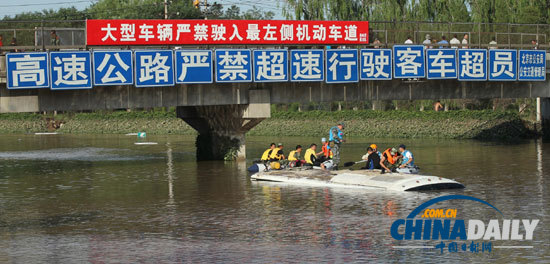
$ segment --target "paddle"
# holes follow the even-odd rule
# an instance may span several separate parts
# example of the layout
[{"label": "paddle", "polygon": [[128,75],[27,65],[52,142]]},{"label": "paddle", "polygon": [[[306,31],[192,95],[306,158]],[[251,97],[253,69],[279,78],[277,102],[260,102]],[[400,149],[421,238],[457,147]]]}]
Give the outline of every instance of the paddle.
[{"label": "paddle", "polygon": [[357,164],[366,162],[366,160],[360,160],[362,161],[352,162],[348,162],[344,163],[344,167],[349,167],[354,165]]}]

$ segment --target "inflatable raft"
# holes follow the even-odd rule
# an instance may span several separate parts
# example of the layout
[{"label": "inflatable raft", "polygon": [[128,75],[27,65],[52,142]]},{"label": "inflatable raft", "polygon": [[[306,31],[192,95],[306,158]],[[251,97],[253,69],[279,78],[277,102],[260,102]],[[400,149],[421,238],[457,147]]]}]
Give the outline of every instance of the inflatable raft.
[{"label": "inflatable raft", "polygon": [[305,185],[315,185],[349,187],[361,187],[393,191],[415,191],[430,190],[453,189],[464,188],[464,185],[453,180],[440,177],[414,174],[396,173],[390,173],[380,174],[380,170],[343,170],[335,171],[313,170],[303,170],[299,169],[291,170],[276,170],[259,172],[252,175],[252,179],[258,181],[282,182]]}]

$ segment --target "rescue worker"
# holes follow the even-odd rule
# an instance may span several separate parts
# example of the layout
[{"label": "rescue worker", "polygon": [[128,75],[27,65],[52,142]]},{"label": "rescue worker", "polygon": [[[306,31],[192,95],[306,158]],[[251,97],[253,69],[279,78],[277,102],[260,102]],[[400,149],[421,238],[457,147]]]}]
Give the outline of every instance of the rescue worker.
[{"label": "rescue worker", "polygon": [[302,164],[302,162],[300,158],[300,154],[302,150],[302,146],[301,145],[297,145],[295,149],[296,150],[291,151],[288,156],[289,166],[292,167],[300,167]]},{"label": "rescue worker", "polygon": [[400,156],[396,149],[394,148],[387,148],[383,153],[380,162],[380,166],[383,168],[381,172],[382,174],[385,172],[391,172],[395,170],[399,164],[398,160],[399,160]]},{"label": "rescue worker", "polygon": [[282,143],[278,143],[276,148],[272,151],[269,157],[270,159],[270,161],[280,161],[285,159],[284,153],[283,150],[283,145]]},{"label": "rescue worker", "polygon": [[407,150],[405,145],[403,144],[402,143],[399,147],[399,152],[401,153],[402,159],[401,165],[398,167],[402,168],[409,167],[414,167],[414,158],[412,153],[408,150]]},{"label": "rescue worker", "polygon": [[276,145],[275,143],[271,143],[269,148],[263,152],[262,156],[261,157],[261,161],[265,161],[265,162],[269,161],[271,153],[272,153],[273,149],[275,149]]},{"label": "rescue worker", "polygon": [[333,155],[334,170],[337,170],[340,160],[340,152],[341,144],[346,141],[344,139],[344,134],[342,130],[344,129],[344,123],[339,123],[338,125],[331,128],[330,127],[329,134],[329,142],[333,142],[333,146],[331,148]]},{"label": "rescue worker", "polygon": [[378,154],[379,157],[383,156],[382,155],[382,153],[377,150],[377,146],[376,144],[372,144],[371,143],[370,148],[372,148],[374,153]]},{"label": "rescue worker", "polygon": [[[322,151],[316,154],[318,155],[320,160],[322,162],[323,162],[333,158],[333,154],[330,148],[329,142],[327,142],[326,138],[322,138],[321,140],[323,145],[322,146]],[[323,154],[320,157],[319,155]]]},{"label": "rescue worker", "polygon": [[377,169],[382,169],[380,162],[381,159],[379,155],[374,150],[372,147],[368,147],[367,150],[367,154],[363,156],[363,160],[366,160],[366,165],[361,169],[366,169],[370,170]]},{"label": "rescue worker", "polygon": [[316,147],[318,146],[314,143],[313,143],[309,146],[311,147],[307,150],[306,151],[304,157],[306,163],[311,166],[320,166],[324,171],[325,167],[324,164],[317,158]]}]

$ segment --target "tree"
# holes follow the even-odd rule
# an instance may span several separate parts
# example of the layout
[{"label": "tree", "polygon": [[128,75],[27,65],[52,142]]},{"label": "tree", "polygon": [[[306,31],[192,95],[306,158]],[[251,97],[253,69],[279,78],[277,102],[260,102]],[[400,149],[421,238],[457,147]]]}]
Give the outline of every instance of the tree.
[{"label": "tree", "polygon": [[248,10],[244,13],[243,13],[241,17],[242,19],[251,20],[272,20],[275,14],[271,11],[263,11],[258,8],[254,5],[253,8]]},{"label": "tree", "polygon": [[234,5],[233,5],[226,9],[224,17],[227,19],[240,19],[240,9],[238,6]]},{"label": "tree", "polygon": [[[164,2],[157,0],[101,0],[89,7],[86,11],[90,18],[103,19],[164,19]],[[193,7],[191,1],[170,1],[168,9],[168,18],[186,18],[190,19],[201,18],[202,16],[199,10]]]},{"label": "tree", "polygon": [[325,13],[328,6],[328,0],[286,0],[283,9],[283,15],[289,19],[302,20],[325,20]]}]

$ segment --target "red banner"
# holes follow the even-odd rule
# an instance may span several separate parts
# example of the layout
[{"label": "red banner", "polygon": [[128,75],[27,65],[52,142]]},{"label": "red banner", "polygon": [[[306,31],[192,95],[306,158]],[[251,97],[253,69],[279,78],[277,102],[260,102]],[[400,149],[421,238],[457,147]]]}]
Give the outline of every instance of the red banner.
[{"label": "red banner", "polygon": [[369,44],[369,35],[368,21],[297,21],[275,20],[87,20],[86,31],[87,45],[190,45],[213,44],[249,45],[260,44],[305,44],[338,45]]}]

